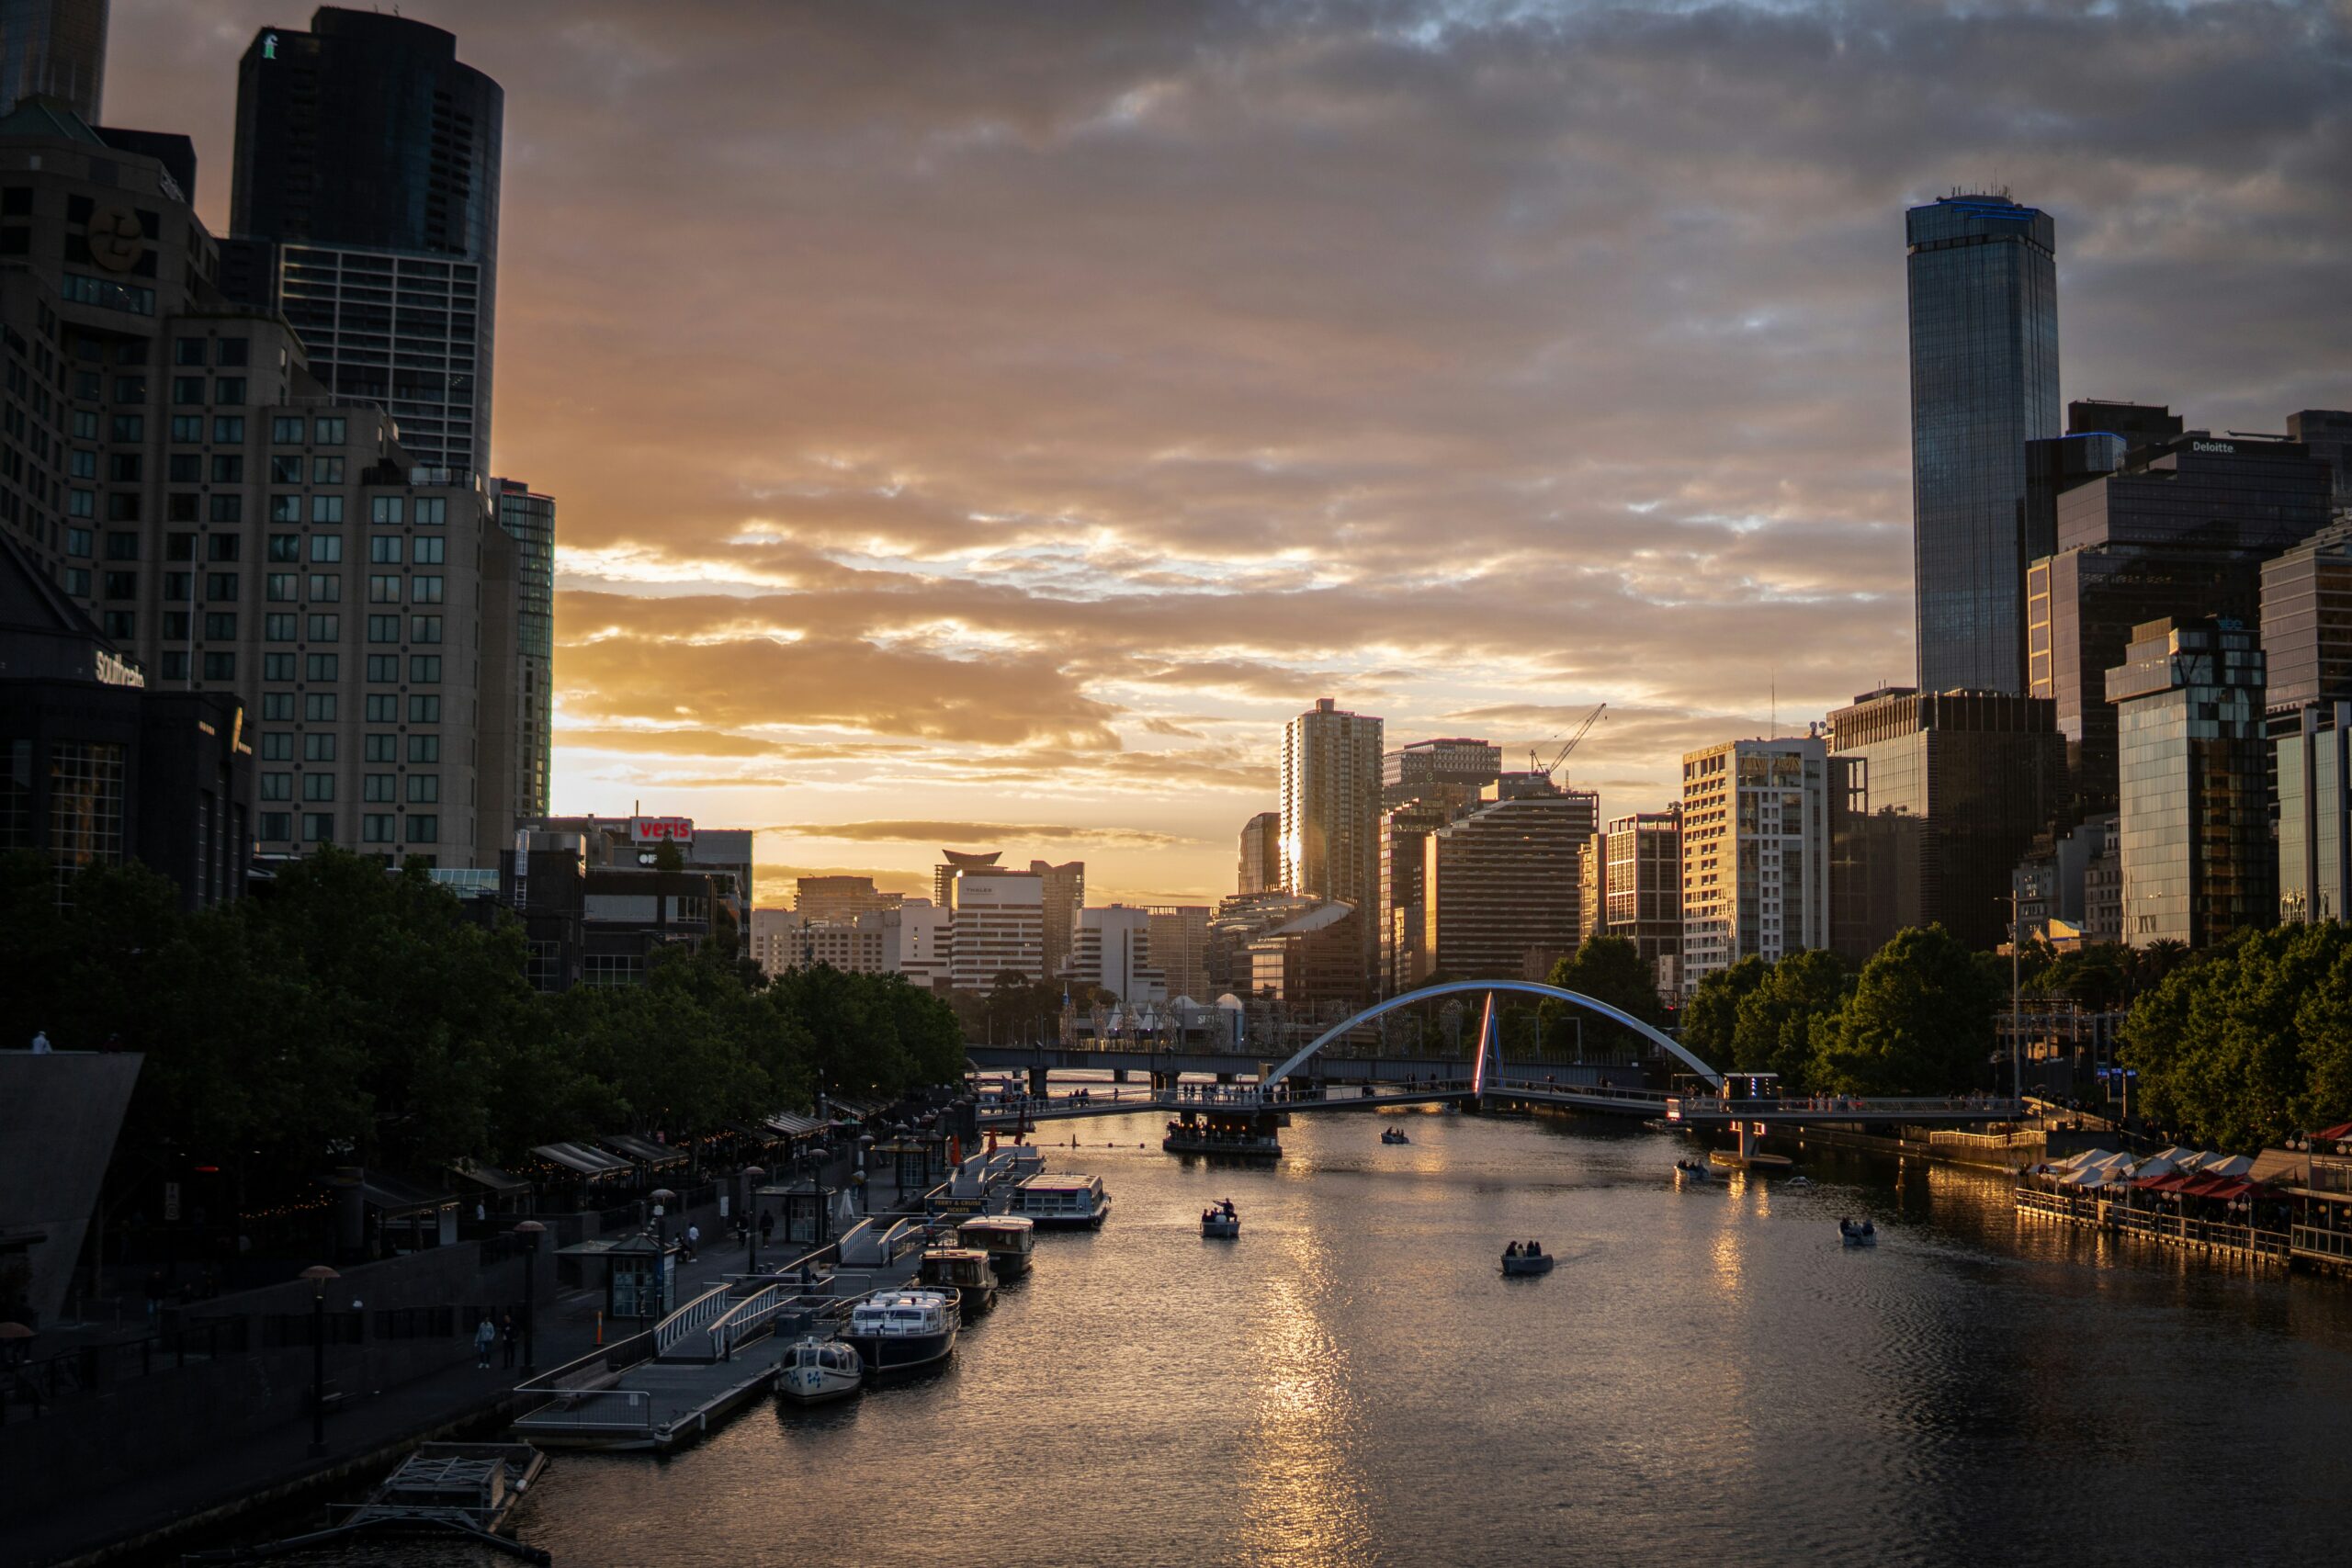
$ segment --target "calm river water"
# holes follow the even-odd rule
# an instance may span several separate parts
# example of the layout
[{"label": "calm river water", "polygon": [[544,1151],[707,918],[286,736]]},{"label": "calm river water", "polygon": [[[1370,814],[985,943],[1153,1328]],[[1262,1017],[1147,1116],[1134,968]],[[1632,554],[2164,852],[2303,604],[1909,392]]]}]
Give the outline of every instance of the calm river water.
[{"label": "calm river water", "polygon": [[[1800,1163],[1818,1185],[1737,1181],[1679,1188],[1669,1167],[1685,1144],[1609,1123],[1427,1113],[1385,1122],[1356,1115],[1298,1118],[1279,1167],[1238,1170],[1162,1155],[1149,1116],[1064,1124],[1049,1168],[1103,1174],[1115,1203],[1103,1232],[1043,1235],[1034,1274],[967,1331],[950,1371],[814,1413],[755,1404],[701,1444],[665,1459],[559,1455],[518,1526],[564,1568],[666,1563],[1351,1564],[1531,1562],[1900,1563],[2264,1562],[2333,1554],[2352,1512],[2352,1287],[2323,1280],[2230,1274],[2014,1216],[1997,1179],[1824,1152]],[[1549,1278],[1504,1280],[1495,1260],[1511,1237],[1538,1237],[1562,1259]],[[1203,1202],[1227,1195],[1245,1218],[1238,1243],[1204,1243],[1196,1229]],[[1871,1213],[1883,1236],[1874,1252],[1841,1249],[1837,1217]],[[1406,1126],[1411,1146],[1381,1146],[1380,1124]],[[478,1561],[419,1551],[401,1562]]]}]

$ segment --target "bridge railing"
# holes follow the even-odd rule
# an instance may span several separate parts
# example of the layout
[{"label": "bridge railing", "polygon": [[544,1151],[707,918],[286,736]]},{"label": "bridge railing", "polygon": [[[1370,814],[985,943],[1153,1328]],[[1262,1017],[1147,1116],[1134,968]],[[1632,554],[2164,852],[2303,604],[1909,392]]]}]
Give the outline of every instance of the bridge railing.
[{"label": "bridge railing", "polygon": [[678,1308],[657,1325],[653,1332],[657,1357],[671,1355],[688,1337],[706,1330],[717,1320],[726,1314],[730,1305],[730,1288],[721,1283]]},{"label": "bridge railing", "polygon": [[1664,1099],[1668,1119],[1713,1118],[1737,1119],[1747,1116],[1823,1114],[1848,1118],[1867,1115],[1870,1120],[1900,1121],[1913,1117],[1958,1114],[1981,1115],[1992,1120],[2021,1114],[2018,1102],[2000,1097],[1977,1094],[1933,1097],[1823,1095],[1727,1100],[1708,1096],[1676,1096]]}]

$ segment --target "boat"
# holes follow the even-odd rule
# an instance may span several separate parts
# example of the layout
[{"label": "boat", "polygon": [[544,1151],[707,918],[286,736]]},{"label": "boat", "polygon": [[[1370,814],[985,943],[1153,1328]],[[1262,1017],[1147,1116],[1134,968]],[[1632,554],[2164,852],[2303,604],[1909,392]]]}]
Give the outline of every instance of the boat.
[{"label": "boat", "polygon": [[986,1251],[991,1267],[1001,1283],[1023,1277],[1030,1269],[1035,1247],[1035,1223],[1027,1218],[1012,1215],[977,1216],[958,1226],[958,1245]]},{"label": "boat", "polygon": [[1277,1131],[1288,1113],[1262,1109],[1225,1109],[1187,1107],[1167,1123],[1162,1150],[1176,1154],[1245,1158],[1279,1158],[1283,1152]]},{"label": "boat", "polygon": [[1873,1223],[1866,1217],[1859,1222],[1842,1216],[1838,1223],[1843,1246],[1853,1247],[1869,1247],[1877,1246],[1877,1235]]},{"label": "boat", "polygon": [[854,1303],[840,1340],[856,1353],[867,1372],[876,1375],[917,1370],[946,1359],[952,1353],[961,1325],[956,1303],[949,1292],[933,1289],[904,1287],[877,1291]]},{"label": "boat", "polygon": [[1675,1168],[1681,1175],[1694,1180],[1704,1181],[1712,1179],[1712,1174],[1708,1165],[1702,1162],[1686,1157],[1676,1161]]},{"label": "boat", "polygon": [[780,1394],[797,1403],[811,1404],[841,1398],[857,1393],[864,1380],[864,1364],[857,1349],[838,1340],[811,1335],[801,1337],[786,1353],[779,1368],[777,1384]]},{"label": "boat", "polygon": [[922,1257],[918,1278],[922,1286],[956,1292],[959,1315],[967,1319],[993,1308],[998,1283],[986,1250],[966,1247],[926,1248]]},{"label": "boat", "polygon": [[531,1563],[550,1564],[551,1553],[525,1544],[500,1531],[546,1465],[545,1456],[529,1442],[501,1443],[426,1442],[419,1446],[377,1485],[365,1503],[342,1508],[343,1517],[322,1529],[261,1546],[234,1547],[187,1553],[185,1561],[209,1562],[247,1562],[322,1546],[358,1535],[433,1533],[456,1536]]},{"label": "boat", "polygon": [[1551,1271],[1556,1263],[1552,1255],[1544,1252],[1539,1243],[1531,1241],[1524,1243],[1511,1243],[1506,1248],[1500,1260],[1503,1275],[1515,1277],[1542,1275]]},{"label": "boat", "polygon": [[1409,1145],[1412,1139],[1399,1129],[1390,1128],[1384,1128],[1380,1134],[1380,1142],[1385,1145]]},{"label": "boat", "polygon": [[1240,1223],[1232,1200],[1227,1199],[1206,1208],[1202,1215],[1201,1227],[1204,1239],[1238,1239],[1240,1234]]},{"label": "boat", "polygon": [[1032,1221],[1038,1228],[1099,1228],[1107,1218],[1111,1203],[1100,1177],[1070,1175],[1036,1175],[1019,1183],[1013,1197],[1014,1213]]}]

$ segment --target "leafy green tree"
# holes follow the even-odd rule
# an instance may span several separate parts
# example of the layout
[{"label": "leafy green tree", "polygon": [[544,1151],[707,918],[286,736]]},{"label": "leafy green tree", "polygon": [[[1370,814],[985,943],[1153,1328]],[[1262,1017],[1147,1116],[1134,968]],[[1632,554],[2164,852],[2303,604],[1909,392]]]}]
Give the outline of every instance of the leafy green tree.
[{"label": "leafy green tree", "polygon": [[1703,1059],[1718,1065],[1732,1062],[1740,1001],[1764,983],[1772,966],[1753,954],[1702,977],[1682,1009],[1682,1042]]},{"label": "leafy green tree", "polygon": [[1803,1093],[1811,1087],[1814,1033],[1818,1021],[1835,1014],[1853,987],[1854,978],[1833,953],[1817,949],[1793,953],[1771,966],[1760,983],[1737,1002],[1729,1061],[1737,1071],[1777,1073],[1786,1092]]},{"label": "leafy green tree", "polygon": [[1863,1095],[1951,1093],[1983,1086],[1992,1044],[1992,1020],[1997,994],[1970,950],[1936,925],[1901,931],[1865,964],[1844,1007],[1816,1021],[1810,1088],[1835,1092]]},{"label": "leafy green tree", "polygon": [[[1557,960],[1550,972],[1547,983],[1600,1001],[1655,1027],[1664,1020],[1665,1010],[1658,994],[1655,969],[1631,940],[1617,936],[1597,935],[1587,939],[1574,953]],[[1588,1055],[1608,1059],[1645,1054],[1647,1043],[1632,1031],[1595,1014],[1583,1013],[1582,1043]],[[1545,1043],[1555,1052],[1576,1038],[1577,1019],[1583,1010],[1549,999],[1539,1008]]]}]

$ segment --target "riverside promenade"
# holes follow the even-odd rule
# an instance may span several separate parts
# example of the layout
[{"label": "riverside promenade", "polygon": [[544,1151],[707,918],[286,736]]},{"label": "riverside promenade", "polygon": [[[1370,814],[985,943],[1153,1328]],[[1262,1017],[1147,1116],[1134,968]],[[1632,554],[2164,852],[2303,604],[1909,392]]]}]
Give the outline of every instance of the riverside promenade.
[{"label": "riverside promenade", "polygon": [[[276,1506],[357,1499],[367,1482],[414,1443],[509,1420],[543,1394],[518,1401],[512,1391],[525,1377],[520,1364],[506,1370],[494,1350],[492,1370],[478,1370],[470,1359],[382,1391],[328,1416],[324,1455],[311,1456],[310,1414],[218,1444],[195,1461],[149,1472],[134,1485],[74,1500],[47,1512],[15,1516],[0,1530],[0,1568],[41,1568],[57,1563],[96,1564],[153,1558],[164,1551],[220,1543],[240,1532],[239,1518]],[[583,1355],[594,1348],[602,1289],[565,1291],[539,1303],[536,1359],[542,1371]],[[706,1237],[697,1262],[678,1268],[678,1297],[683,1301],[745,1269],[746,1249],[725,1239],[715,1205],[673,1217],[672,1233],[699,1223]],[[336,1348],[329,1347],[327,1376],[336,1379]],[[763,1248],[763,1264],[780,1262],[781,1253]],[[607,1323],[605,1341],[617,1337]]]}]

